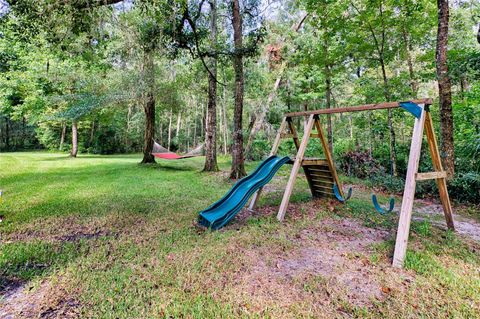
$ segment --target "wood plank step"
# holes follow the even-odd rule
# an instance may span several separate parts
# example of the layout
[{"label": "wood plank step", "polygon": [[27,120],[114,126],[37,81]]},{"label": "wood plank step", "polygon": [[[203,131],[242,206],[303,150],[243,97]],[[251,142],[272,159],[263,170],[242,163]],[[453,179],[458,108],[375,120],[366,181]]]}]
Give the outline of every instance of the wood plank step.
[{"label": "wood plank step", "polygon": [[323,173],[315,173],[313,174],[311,173],[309,174],[311,178],[323,179],[332,180],[333,180],[333,176],[331,174]]},{"label": "wood plank step", "polygon": [[330,192],[326,192],[318,190],[315,190],[311,193],[313,193],[313,196],[317,195],[321,197],[324,196],[333,197],[335,196],[334,193]]},{"label": "wood plank step", "polygon": [[312,171],[312,173],[316,173],[317,172],[322,173],[326,173],[331,174],[330,170],[322,168],[314,168],[308,167],[308,170]]},{"label": "wood plank step", "polygon": [[328,162],[324,159],[311,158],[307,158],[302,161],[302,166],[314,166],[327,167],[328,169]]},{"label": "wood plank step", "polygon": [[312,182],[313,187],[317,187],[317,186],[319,187],[328,189],[333,190],[333,185],[331,184],[327,184],[316,182]]},{"label": "wood plank step", "polygon": [[318,185],[315,185],[313,186],[315,191],[320,191],[329,193],[333,193],[332,188],[330,187],[326,187]]}]

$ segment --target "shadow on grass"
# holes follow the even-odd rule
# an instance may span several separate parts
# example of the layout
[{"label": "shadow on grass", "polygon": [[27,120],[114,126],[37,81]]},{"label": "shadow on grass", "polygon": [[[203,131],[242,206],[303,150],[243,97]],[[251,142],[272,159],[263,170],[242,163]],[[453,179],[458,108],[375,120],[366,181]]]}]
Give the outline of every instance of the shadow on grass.
[{"label": "shadow on grass", "polygon": [[168,216],[172,219],[181,221],[187,216],[199,210],[220,196],[225,185],[216,185],[218,181],[200,172],[194,167],[180,167],[181,172],[177,172],[179,167],[160,167],[156,164],[146,166],[122,162],[111,165],[107,162],[96,165],[75,167],[61,167],[39,172],[24,172],[20,174],[12,175],[2,179],[2,186],[5,191],[4,201],[0,208],[0,214],[4,215],[4,220],[0,226],[1,231],[12,232],[18,226],[38,219],[53,216],[100,216],[114,212],[144,215]]},{"label": "shadow on grass", "polygon": [[20,287],[23,283],[30,281],[38,277],[46,275],[65,265],[88,252],[87,246],[85,241],[77,242],[70,242],[48,243],[37,240],[32,242],[23,242],[2,244],[0,251],[0,295],[7,293],[13,289]]}]

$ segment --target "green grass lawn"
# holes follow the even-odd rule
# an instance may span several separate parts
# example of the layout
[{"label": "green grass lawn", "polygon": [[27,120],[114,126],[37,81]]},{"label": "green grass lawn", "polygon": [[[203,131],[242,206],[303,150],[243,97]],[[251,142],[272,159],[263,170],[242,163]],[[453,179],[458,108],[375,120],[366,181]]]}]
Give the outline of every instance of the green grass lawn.
[{"label": "green grass lawn", "polygon": [[[82,155],[73,160],[64,154],[31,152],[0,154],[0,188],[4,193],[0,209],[3,220],[0,224],[0,291],[13,282],[24,283],[34,295],[46,281],[53,287],[39,302],[42,309],[72,308],[71,315],[99,318],[199,318],[276,317],[382,317],[467,318],[480,317],[480,245],[433,227],[428,221],[413,223],[405,270],[399,271],[389,268],[397,217],[374,214],[367,193],[357,195],[346,205],[333,204],[329,201],[321,201],[312,207],[306,181],[299,178],[292,199],[295,213],[288,214],[285,223],[276,222],[275,212],[252,216],[244,220],[235,220],[223,231],[212,232],[199,229],[195,223],[198,212],[222,196],[233,185],[227,179],[230,158],[219,158],[221,173],[202,173],[203,157],[177,161],[163,161],[153,165],[138,165],[139,155],[104,156]],[[313,275],[310,268],[308,278],[301,274],[279,276],[275,269],[276,261],[287,263],[290,257],[305,248],[301,239],[307,230],[325,231],[322,226],[327,219],[340,222],[346,218],[360,223],[373,231],[381,230],[390,234],[387,239],[373,245],[359,255],[354,251],[340,258],[352,258],[352,262],[361,262],[381,285],[388,285],[381,298],[360,306],[344,296],[341,285],[327,276]],[[272,190],[264,194],[259,206],[278,207],[289,169],[288,165],[271,184]],[[271,280],[263,281],[261,269],[270,271],[264,278],[272,278],[282,289],[274,290]],[[301,297],[293,303],[295,296],[288,296],[289,289]],[[251,171],[258,163],[249,163],[246,170]],[[386,195],[380,197],[383,203],[388,199]]]}]

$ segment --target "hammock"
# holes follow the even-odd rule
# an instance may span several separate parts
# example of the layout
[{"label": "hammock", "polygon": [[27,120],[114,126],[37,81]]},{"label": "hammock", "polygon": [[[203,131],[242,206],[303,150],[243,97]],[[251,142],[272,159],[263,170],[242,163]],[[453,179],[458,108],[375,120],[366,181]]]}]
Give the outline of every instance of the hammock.
[{"label": "hammock", "polygon": [[151,154],[157,158],[169,160],[173,160],[189,158],[193,157],[202,156],[204,151],[204,146],[205,145],[201,144],[187,153],[183,155],[179,155],[175,153],[170,151],[159,144],[155,141],[154,142],[153,148]]}]

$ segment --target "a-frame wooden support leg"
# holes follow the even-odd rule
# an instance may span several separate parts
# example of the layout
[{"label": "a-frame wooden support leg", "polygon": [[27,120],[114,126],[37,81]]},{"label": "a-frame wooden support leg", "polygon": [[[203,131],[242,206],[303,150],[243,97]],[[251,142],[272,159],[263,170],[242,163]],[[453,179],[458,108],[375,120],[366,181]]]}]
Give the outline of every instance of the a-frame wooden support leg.
[{"label": "a-frame wooden support leg", "polygon": [[407,247],[411,218],[415,192],[416,180],[416,175],[418,168],[420,158],[426,112],[422,110],[420,118],[416,118],[415,121],[410,149],[407,172],[400,215],[397,232],[395,248],[393,260],[393,266],[401,268],[405,258]]},{"label": "a-frame wooden support leg", "polygon": [[342,197],[345,197],[342,186],[340,183],[336,169],[330,149],[322,129],[320,121],[318,117],[316,117],[315,120],[315,124],[323,149],[329,168],[329,169]]},{"label": "a-frame wooden support leg", "polygon": [[[442,166],[440,154],[435,134],[432,120],[430,112],[426,112],[425,125],[425,130],[429,147],[429,149],[433,164],[433,167],[436,172],[443,172],[443,166]],[[440,199],[442,204],[447,226],[449,229],[454,230],[454,224],[452,208],[447,189],[446,174],[441,178],[436,178],[437,187],[439,191]]]},{"label": "a-frame wooden support leg", "polygon": [[[282,121],[279,129],[275,138],[270,154],[270,156],[274,155],[277,153],[280,143],[282,135],[287,125],[288,118],[284,117]],[[256,192],[253,195],[249,205],[249,209],[253,210],[256,206],[259,198],[261,194],[263,187]]]},{"label": "a-frame wooden support leg", "polygon": [[437,143],[435,137],[430,113],[424,109],[423,104],[420,118],[416,118],[413,131],[404,191],[398,226],[394,255],[392,265],[399,268],[403,267],[407,249],[410,226],[415,192],[417,176],[422,144],[424,128],[427,136],[427,139],[436,175],[441,177],[436,178],[445,215],[448,227],[453,229],[453,222],[452,211],[446,185],[446,180],[445,175],[441,175],[443,172]]},{"label": "a-frame wooden support leg", "polygon": [[298,172],[301,166],[304,155],[311,133],[314,123],[315,118],[314,115],[310,115],[307,124],[305,128],[304,134],[297,153],[295,160],[284,194],[277,216],[278,221],[283,221],[295,182]]}]

